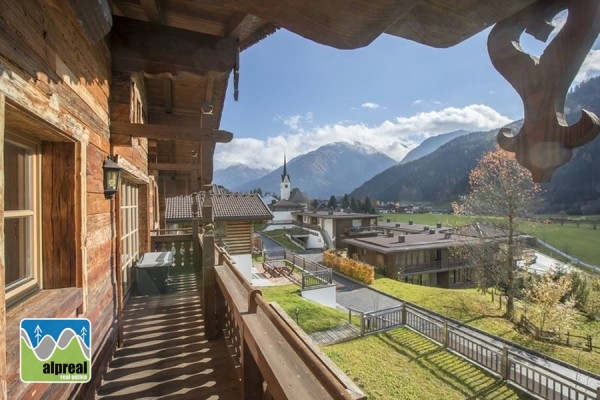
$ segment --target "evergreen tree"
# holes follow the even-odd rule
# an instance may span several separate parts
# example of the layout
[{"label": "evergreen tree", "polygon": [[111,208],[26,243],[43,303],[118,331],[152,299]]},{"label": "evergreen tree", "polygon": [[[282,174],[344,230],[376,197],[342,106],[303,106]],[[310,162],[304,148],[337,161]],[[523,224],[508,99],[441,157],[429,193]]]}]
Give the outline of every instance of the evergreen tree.
[{"label": "evergreen tree", "polygon": [[336,207],[337,201],[334,195],[332,195],[329,200],[327,205],[328,209],[335,209]]}]

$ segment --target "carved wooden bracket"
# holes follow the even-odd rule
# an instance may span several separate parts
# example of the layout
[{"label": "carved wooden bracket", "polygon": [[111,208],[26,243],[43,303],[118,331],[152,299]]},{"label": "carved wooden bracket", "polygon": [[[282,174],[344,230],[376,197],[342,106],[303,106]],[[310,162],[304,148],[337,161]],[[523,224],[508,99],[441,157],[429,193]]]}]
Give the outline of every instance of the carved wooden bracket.
[{"label": "carved wooden bracket", "polygon": [[[573,148],[584,145],[596,137],[600,131],[600,119],[592,113],[583,109],[581,119],[573,126],[567,126],[564,116],[564,101],[570,86],[600,32],[600,1],[595,0],[555,1],[539,1],[495,25],[488,38],[488,51],[493,65],[511,84],[519,94],[524,104],[524,125],[515,136],[509,129],[501,129],[498,135],[499,146],[508,151],[515,152],[518,162],[531,171],[535,182],[549,182],[555,170],[570,160]],[[566,8],[569,15],[564,26],[547,46],[540,58],[524,53],[519,41],[522,33],[526,32],[545,42],[554,28],[548,21]]]}]

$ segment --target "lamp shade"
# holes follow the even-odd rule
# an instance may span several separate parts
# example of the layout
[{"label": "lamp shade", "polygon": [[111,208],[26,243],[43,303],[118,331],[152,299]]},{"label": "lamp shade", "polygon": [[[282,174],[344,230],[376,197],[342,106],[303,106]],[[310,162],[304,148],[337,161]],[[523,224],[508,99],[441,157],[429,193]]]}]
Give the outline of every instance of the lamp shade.
[{"label": "lamp shade", "polygon": [[108,199],[112,198],[114,194],[118,192],[120,184],[120,180],[122,168],[109,157],[108,156],[103,165],[104,181],[104,193],[106,198]]}]

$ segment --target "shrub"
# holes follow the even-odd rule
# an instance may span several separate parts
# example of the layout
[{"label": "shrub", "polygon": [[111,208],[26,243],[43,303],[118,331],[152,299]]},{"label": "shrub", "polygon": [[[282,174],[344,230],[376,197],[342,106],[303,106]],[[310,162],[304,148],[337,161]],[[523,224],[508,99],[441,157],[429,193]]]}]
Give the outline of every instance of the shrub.
[{"label": "shrub", "polygon": [[367,284],[373,283],[375,275],[375,271],[374,267],[368,264],[342,256],[340,253],[329,250],[323,253],[323,261],[324,265],[352,278]]}]

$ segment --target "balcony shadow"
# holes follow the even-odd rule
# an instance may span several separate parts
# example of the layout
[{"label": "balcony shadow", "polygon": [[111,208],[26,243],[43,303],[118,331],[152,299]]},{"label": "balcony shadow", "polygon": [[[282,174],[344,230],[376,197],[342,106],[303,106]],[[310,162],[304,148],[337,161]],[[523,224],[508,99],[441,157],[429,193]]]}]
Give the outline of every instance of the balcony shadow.
[{"label": "balcony shadow", "polygon": [[124,400],[146,398],[193,399],[203,398],[236,399],[242,398],[241,384],[225,341],[221,339],[208,341],[204,335],[202,310],[196,286],[195,274],[183,274],[174,277],[180,284],[167,292],[154,295],[138,296],[132,295],[125,307],[123,324],[124,346],[116,350],[113,358],[103,378],[103,382],[98,392],[97,399]]}]

